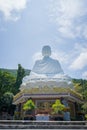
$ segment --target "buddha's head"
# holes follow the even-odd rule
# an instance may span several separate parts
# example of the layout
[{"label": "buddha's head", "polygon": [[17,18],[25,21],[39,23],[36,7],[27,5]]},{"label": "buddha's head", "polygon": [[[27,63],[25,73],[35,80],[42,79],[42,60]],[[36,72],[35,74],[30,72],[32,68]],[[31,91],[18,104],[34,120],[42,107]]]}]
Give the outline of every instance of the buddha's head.
[{"label": "buddha's head", "polygon": [[42,55],[45,57],[51,56],[51,50],[50,46],[46,45],[48,46],[43,46],[42,51]]}]

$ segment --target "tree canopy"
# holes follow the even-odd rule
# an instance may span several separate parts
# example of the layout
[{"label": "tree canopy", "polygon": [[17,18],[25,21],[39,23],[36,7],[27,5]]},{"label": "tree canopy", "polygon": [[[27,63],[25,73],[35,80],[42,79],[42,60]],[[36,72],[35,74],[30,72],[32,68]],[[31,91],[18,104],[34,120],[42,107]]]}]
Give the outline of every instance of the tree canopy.
[{"label": "tree canopy", "polygon": [[35,105],[33,101],[30,99],[23,105],[23,110],[31,110],[35,109]]},{"label": "tree canopy", "polygon": [[54,114],[56,114],[60,113],[64,110],[65,106],[61,103],[59,99],[58,98],[52,106],[52,108],[54,112]]},{"label": "tree canopy", "polygon": [[15,91],[14,92],[15,94],[18,93],[20,85],[21,85],[23,77],[25,76],[25,71],[23,67],[22,68],[21,64],[18,64],[18,67],[16,80],[14,87],[15,87]]},{"label": "tree canopy", "polygon": [[18,65],[17,76],[16,77],[10,73],[6,71],[4,71],[0,69],[0,113],[2,109],[6,107],[6,109],[10,109],[8,108],[12,107],[13,95],[16,95],[14,94],[18,93],[20,85],[22,82],[22,80],[25,74],[25,71],[23,67],[22,69],[22,67],[19,63]]},{"label": "tree canopy", "polygon": [[16,78],[9,73],[8,72],[4,72],[0,71],[0,97],[2,97],[5,92],[10,91],[8,92],[13,92],[13,88],[16,80]]}]

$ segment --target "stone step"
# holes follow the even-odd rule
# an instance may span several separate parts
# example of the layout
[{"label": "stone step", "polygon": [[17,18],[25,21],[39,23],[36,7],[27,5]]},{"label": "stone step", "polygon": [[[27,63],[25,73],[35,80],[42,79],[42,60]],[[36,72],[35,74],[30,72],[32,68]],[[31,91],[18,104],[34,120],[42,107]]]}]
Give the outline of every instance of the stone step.
[{"label": "stone step", "polygon": [[86,129],[87,130],[87,122],[85,121],[48,121],[50,122],[42,121],[44,122],[41,121],[37,121],[39,122],[35,121],[22,121],[24,120],[19,121],[15,120],[17,121],[11,120],[13,121],[8,120],[4,121],[5,120],[1,120],[0,123],[0,129],[82,129],[82,130]]},{"label": "stone step", "polygon": [[30,125],[28,124],[34,125],[32,124],[38,125],[36,124],[42,125],[46,125],[44,124],[48,125],[50,124],[57,125],[64,125],[62,124],[67,125],[78,125],[76,124],[80,125],[84,125],[87,124],[87,121],[37,121],[23,120],[0,120],[0,124],[23,124],[28,125],[26,124]]},{"label": "stone step", "polygon": [[17,125],[19,124],[15,125],[7,125],[3,124],[5,125],[0,125],[0,129],[86,129],[87,130],[87,126],[85,125]]}]

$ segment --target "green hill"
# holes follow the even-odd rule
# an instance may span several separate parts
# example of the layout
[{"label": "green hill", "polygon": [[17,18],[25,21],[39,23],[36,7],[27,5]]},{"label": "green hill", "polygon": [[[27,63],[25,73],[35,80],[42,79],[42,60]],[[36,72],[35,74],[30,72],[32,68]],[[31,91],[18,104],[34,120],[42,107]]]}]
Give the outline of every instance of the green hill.
[{"label": "green hill", "polygon": [[[16,78],[17,73],[17,69],[8,69],[0,68],[0,70],[2,70],[4,72],[8,72],[15,76]],[[29,75],[31,70],[25,69],[25,75]]]}]

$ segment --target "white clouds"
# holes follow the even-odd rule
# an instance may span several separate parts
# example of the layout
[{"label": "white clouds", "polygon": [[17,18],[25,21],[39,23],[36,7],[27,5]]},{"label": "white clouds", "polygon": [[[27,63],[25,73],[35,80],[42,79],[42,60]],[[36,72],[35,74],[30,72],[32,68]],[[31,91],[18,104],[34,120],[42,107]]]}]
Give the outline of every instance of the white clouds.
[{"label": "white clouds", "polygon": [[74,38],[84,36],[86,39],[87,37],[87,32],[85,28],[87,24],[86,23],[84,19],[83,18],[83,17],[87,17],[87,7],[86,9],[87,1],[85,0],[54,0],[56,1],[52,0],[51,3],[50,9],[51,15],[51,19],[53,19],[53,21],[57,24],[57,28],[58,30],[62,35],[62,36],[70,38]]},{"label": "white clouds", "polygon": [[72,51],[73,57],[69,68],[72,70],[83,70],[87,65],[87,47],[86,43],[80,44],[81,43],[76,43],[73,49],[73,53]]},{"label": "white clouds", "polygon": [[77,70],[83,70],[87,65],[87,47],[86,43],[82,44],[80,44],[76,43],[73,51],[75,52],[73,52],[74,58],[71,63],[70,65],[70,69]]},{"label": "white clouds", "polygon": [[68,64],[68,62],[69,56],[64,52],[58,50],[57,52],[56,50],[54,51],[53,52],[51,57],[54,59],[57,59],[60,63],[64,64]]},{"label": "white clouds", "polygon": [[[68,70],[70,71],[74,71],[75,69],[75,72],[78,71],[82,72],[87,66],[87,47],[86,43],[87,37],[87,9],[86,4],[87,6],[87,0],[55,0],[49,0],[51,4],[50,5],[50,18],[52,21],[50,22],[54,22],[56,25],[58,32],[59,39],[60,38],[64,40],[69,44],[71,44],[72,47],[70,51],[68,50],[69,48],[67,45],[67,50],[65,50],[65,55],[62,53],[64,57],[62,60],[62,63],[66,64],[68,67],[69,65]],[[69,38],[69,42],[68,39],[65,38]],[[70,40],[71,40],[73,41],[70,42]],[[73,43],[73,47],[72,45]],[[76,42],[78,43],[75,43]]]},{"label": "white clouds", "polygon": [[83,69],[86,65],[87,67],[87,50],[86,52],[82,52],[75,60],[71,65],[70,68],[76,70]]},{"label": "white clouds", "polygon": [[[85,43],[75,43],[74,46],[73,51],[74,49],[74,53],[76,56],[76,53],[78,57],[81,53],[83,53],[87,52],[87,44]],[[75,58],[76,58],[76,57],[75,56]]]},{"label": "white clouds", "polygon": [[28,0],[0,0],[0,10],[3,14],[5,19],[8,20],[12,20],[17,21],[19,18],[18,13],[19,13],[26,7],[27,1]]},{"label": "white clouds", "polygon": [[87,24],[84,28],[83,35],[87,40]]},{"label": "white clouds", "polygon": [[[74,76],[78,75],[78,77],[82,78],[87,79],[87,44],[85,43],[80,44],[82,43],[76,43],[72,49],[70,54],[68,54],[68,58],[67,59],[66,58],[67,62],[66,66],[67,64],[66,68],[68,71],[69,72],[73,74],[74,74]],[[64,65],[65,67],[65,62]]]},{"label": "white clouds", "polygon": [[87,71],[85,71],[82,75],[83,79],[87,79]]},{"label": "white clouds", "polygon": [[42,59],[42,55],[41,52],[38,52],[34,54],[33,57],[33,61],[34,63],[37,59],[38,60]]}]

